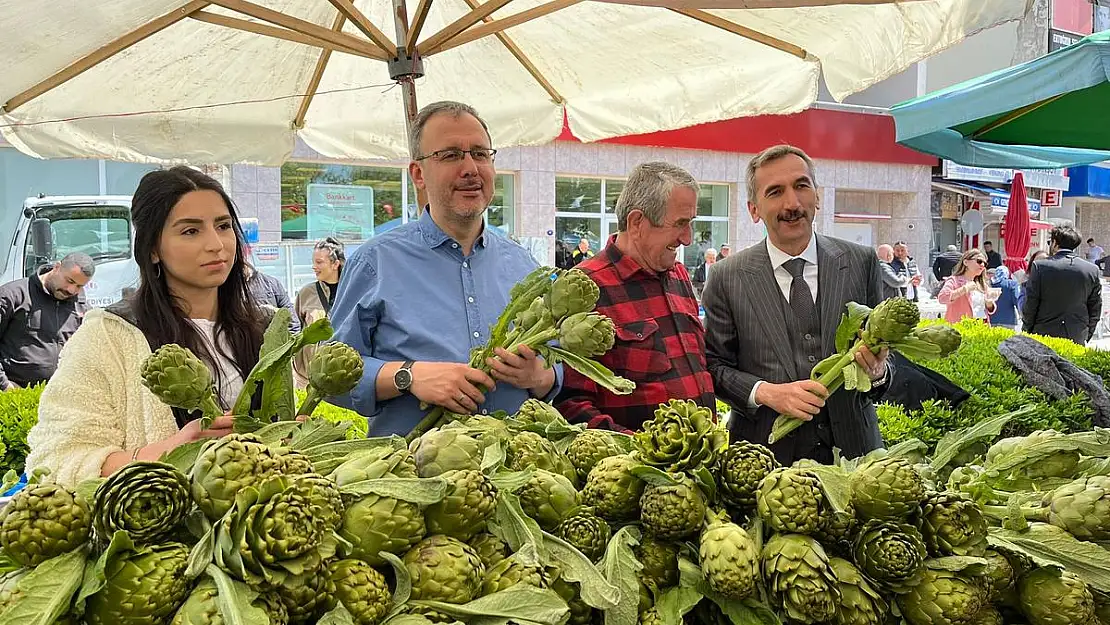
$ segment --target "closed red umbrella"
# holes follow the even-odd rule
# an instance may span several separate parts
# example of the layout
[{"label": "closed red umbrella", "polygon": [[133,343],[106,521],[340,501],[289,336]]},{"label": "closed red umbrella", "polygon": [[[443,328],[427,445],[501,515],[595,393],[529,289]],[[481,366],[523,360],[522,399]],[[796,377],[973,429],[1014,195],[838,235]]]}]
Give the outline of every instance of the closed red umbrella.
[{"label": "closed red umbrella", "polygon": [[1016,172],[1011,184],[1007,215],[1004,222],[1005,228],[1003,237],[1005,246],[1005,254],[1004,265],[1012,272],[1026,269],[1026,257],[1030,249],[1031,241],[1030,219],[1025,185],[1022,173]]}]

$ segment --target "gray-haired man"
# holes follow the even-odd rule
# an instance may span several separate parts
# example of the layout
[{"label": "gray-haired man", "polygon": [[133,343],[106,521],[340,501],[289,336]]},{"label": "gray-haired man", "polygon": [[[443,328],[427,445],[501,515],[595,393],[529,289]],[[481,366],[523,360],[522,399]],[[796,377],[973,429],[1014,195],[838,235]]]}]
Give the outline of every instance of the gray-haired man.
[{"label": "gray-haired man", "polygon": [[56,369],[61,348],[77,329],[87,308],[82,289],[94,275],[95,267],[93,259],[85,253],[71,253],[58,262],[34,275],[0,286],[0,390],[29,386],[48,380]]}]

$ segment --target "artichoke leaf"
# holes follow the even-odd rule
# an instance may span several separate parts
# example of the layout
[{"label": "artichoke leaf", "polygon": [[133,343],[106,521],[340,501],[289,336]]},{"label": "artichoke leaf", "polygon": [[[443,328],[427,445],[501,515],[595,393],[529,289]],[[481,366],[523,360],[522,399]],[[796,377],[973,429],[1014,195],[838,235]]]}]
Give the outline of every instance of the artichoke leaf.
[{"label": "artichoke leaf", "polygon": [[684,621],[683,617],[697,605],[703,597],[702,592],[695,586],[687,586],[679,585],[668,589],[657,599],[654,608],[661,618],[664,625],[681,625]]},{"label": "artichoke leaf", "polygon": [[541,354],[547,362],[552,363],[562,362],[607,390],[617,395],[629,395],[637,388],[634,382],[625,378],[618,376],[608,368],[596,361],[554,346],[542,346],[538,348]]},{"label": "artichoke leaf", "polygon": [[396,555],[382,550],[378,555],[389,563],[394,571],[395,587],[393,595],[393,606],[384,620],[388,621],[404,611],[411,596],[412,587],[410,574],[404,562]]},{"label": "artichoke leaf", "polygon": [[429,621],[426,617],[418,614],[413,614],[403,613],[399,610],[396,610],[396,615],[388,617],[382,621],[381,625],[428,625]]},{"label": "artichoke leaf", "polygon": [[79,606],[78,610],[83,610],[84,601],[89,597],[98,592],[106,585],[107,581],[105,570],[109,562],[117,558],[120,553],[135,551],[135,545],[126,531],[117,529],[113,534],[107,546],[98,559],[94,561],[90,560],[85,572],[75,603]]},{"label": "artichoke leaf", "polygon": [[834,368],[835,364],[839,362],[842,356],[842,353],[834,353],[816,364],[812,369],[810,375],[811,379],[816,380],[830,371]]},{"label": "artichoke leaf", "polygon": [[858,364],[853,361],[842,368],[843,389],[851,391],[855,390],[860,386],[859,373],[859,369]]},{"label": "artichoke leaf", "polygon": [[835,512],[844,512],[850,507],[851,489],[848,472],[838,466],[822,465],[815,462],[806,461],[798,464],[816,475],[826,499],[831,505]]},{"label": "artichoke leaf", "polygon": [[334,422],[321,418],[308,418],[305,422],[299,423],[300,427],[295,429],[288,446],[293,449],[299,451],[316,447],[326,444],[346,440],[346,433],[351,424],[347,421]]},{"label": "artichoke leaf", "polygon": [[497,504],[493,518],[488,521],[490,532],[507,544],[514,553],[528,545],[540,555],[541,561],[546,562],[548,558],[545,546],[545,535],[536,521],[524,513],[517,495],[504,490],[499,490],[497,496]]},{"label": "artichoke leaf", "polygon": [[511,587],[479,598],[465,604],[453,604],[437,601],[414,601],[410,604],[426,607],[461,620],[471,621],[475,618],[497,618],[520,623],[524,622],[545,625],[557,625],[563,620],[569,610],[565,601],[553,590],[537,588],[526,584],[518,584]]},{"label": "artichoke leaf", "polygon": [[0,615],[0,625],[53,625],[60,616],[67,612],[74,594],[82,585],[82,579],[87,569],[86,565],[87,559],[84,549],[75,549],[40,564],[18,581],[18,588],[21,594]]},{"label": "artichoke leaf", "polygon": [[941,357],[943,353],[942,349],[939,345],[925,340],[913,334],[910,334],[901,340],[890,344],[890,349],[897,351],[908,358],[926,360],[936,359]]},{"label": "artichoke leaf", "polygon": [[770,607],[765,604],[750,598],[741,601],[725,598],[711,592],[706,596],[713,600],[734,625],[782,625],[783,622]]},{"label": "artichoke leaf", "polygon": [[535,473],[534,465],[522,471],[503,471],[491,476],[491,480],[499,491],[517,492],[522,488],[531,480]]},{"label": "artichoke leaf", "polygon": [[205,438],[180,445],[162,455],[157,461],[174,467],[183,473],[188,474],[193,467],[202,449],[207,441]]},{"label": "artichoke leaf", "polygon": [[217,588],[216,602],[224,623],[228,625],[269,625],[270,619],[266,612],[261,608],[252,604],[259,594],[249,589],[246,585],[231,579],[226,573],[214,565],[210,564],[205,571],[213,580]]},{"label": "artichoke leaf", "polygon": [[91,504],[95,499],[95,495],[101,484],[108,480],[106,478],[101,477],[82,481],[75,487],[75,494]]},{"label": "artichoke leaf", "polygon": [[372,494],[387,497],[421,505],[431,505],[442,501],[447,494],[448,486],[447,481],[440,477],[424,478],[387,478],[383,477],[351,483],[344,486],[340,489],[342,493],[351,495],[364,496]]},{"label": "artichoke leaf", "polygon": [[197,543],[191,548],[188,562],[188,566],[185,573],[187,577],[194,579],[210,567],[214,557],[216,539],[215,538],[215,528],[210,526]]},{"label": "artichoke leaf", "polygon": [[933,469],[939,471],[947,465],[967,448],[979,441],[991,441],[996,439],[1001,433],[1006,424],[1016,417],[1022,416],[1034,410],[1034,406],[1025,406],[1019,410],[985,419],[976,423],[971,426],[946,433],[937,444],[931,463]]},{"label": "artichoke leaf", "polygon": [[1045,523],[1032,523],[1027,530],[1021,532],[993,527],[988,529],[988,541],[992,547],[1000,547],[1021,553],[1029,557],[1038,565],[1063,567],[1081,577],[1088,585],[1102,592],[1110,592],[1110,560],[1107,549],[1094,543],[1079,540],[1064,530]]},{"label": "artichoke leaf", "polygon": [[605,625],[634,625],[638,624],[639,584],[639,571],[644,567],[636,558],[633,549],[641,540],[640,531],[634,526],[629,525],[622,528],[612,538],[607,546],[605,554],[600,564],[609,583],[619,589],[619,599],[617,605],[606,610],[604,616]]},{"label": "artichoke leaf", "polygon": [[925,564],[927,568],[935,570],[943,570],[956,573],[964,572],[973,577],[977,577],[985,575],[990,564],[986,558],[969,556],[946,556],[927,560]]},{"label": "artichoke leaf", "polygon": [[622,592],[620,588],[610,583],[597,567],[580,551],[565,541],[547,532],[543,532],[544,546],[554,562],[558,564],[562,571],[562,577],[567,581],[580,583],[583,602],[596,609],[607,610],[615,607],[620,604]]},{"label": "artichoke leaf", "polygon": [[253,433],[264,443],[271,446],[280,445],[282,441],[293,435],[293,433],[299,430],[302,424],[296,421],[278,421],[267,425]]},{"label": "artichoke leaf", "polygon": [[337,602],[336,607],[323,615],[316,623],[316,625],[358,625],[353,616],[345,606],[341,602]]},{"label": "artichoke leaf", "polygon": [[708,467],[704,465],[700,465],[694,471],[692,476],[699,487],[706,496],[708,500],[712,501],[716,499],[717,485]]},{"label": "artichoke leaf", "polygon": [[483,472],[487,472],[492,469],[504,463],[506,459],[505,447],[501,440],[497,440],[483,449],[483,456],[480,467]]},{"label": "artichoke leaf", "polygon": [[654,486],[674,486],[680,482],[672,475],[658,468],[643,464],[639,464],[631,469],[632,475],[649,485]]},{"label": "artichoke leaf", "polygon": [[854,340],[858,335],[871,311],[870,307],[854,302],[848,302],[846,306],[846,312],[842,313],[841,320],[836,330],[835,339],[836,351],[842,353],[848,350]]}]

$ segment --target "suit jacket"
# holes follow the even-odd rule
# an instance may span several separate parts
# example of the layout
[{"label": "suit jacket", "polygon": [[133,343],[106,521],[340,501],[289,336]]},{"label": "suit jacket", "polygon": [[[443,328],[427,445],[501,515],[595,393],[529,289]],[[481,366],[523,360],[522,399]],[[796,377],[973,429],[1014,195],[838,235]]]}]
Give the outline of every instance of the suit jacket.
[{"label": "suit jacket", "polygon": [[[732,406],[731,437],[766,445],[777,413],[765,405],[753,411],[748,406],[748,399],[756,382],[785,383],[809,378],[810,370],[799,371],[795,365],[781,303],[785,299],[776,280],[765,241],[721,260],[710,274],[703,293],[703,306],[705,310],[707,363],[718,395]],[[823,358],[835,353],[835,332],[848,301],[854,301],[873,307],[881,301],[882,275],[878,259],[871,248],[817,234],[818,262],[818,308],[820,320]],[[842,389],[832,394],[826,402],[834,443],[846,457],[857,457],[882,446],[875,409],[869,395]],[[791,463],[807,450],[796,448],[805,428],[817,427],[808,422],[771,448],[782,463]]]},{"label": "suit jacket", "polygon": [[1064,249],[1051,258],[1035,261],[1025,285],[1025,295],[1022,309],[1023,329],[1036,334],[1066,338],[1084,345],[1093,335],[1101,315],[1101,281],[1099,269],[1096,265],[1080,258],[1072,251]]}]

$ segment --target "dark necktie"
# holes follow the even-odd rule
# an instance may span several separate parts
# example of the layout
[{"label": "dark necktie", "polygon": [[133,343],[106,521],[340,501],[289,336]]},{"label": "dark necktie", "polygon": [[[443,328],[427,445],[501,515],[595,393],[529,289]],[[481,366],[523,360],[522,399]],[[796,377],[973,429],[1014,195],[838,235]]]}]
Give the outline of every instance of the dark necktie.
[{"label": "dark necktie", "polygon": [[783,264],[792,277],[789,302],[791,308],[801,326],[809,328],[817,325],[817,313],[812,292],[804,277],[804,271],[807,261],[801,258],[794,258]]}]

